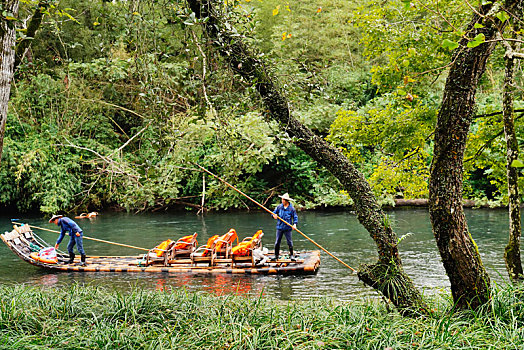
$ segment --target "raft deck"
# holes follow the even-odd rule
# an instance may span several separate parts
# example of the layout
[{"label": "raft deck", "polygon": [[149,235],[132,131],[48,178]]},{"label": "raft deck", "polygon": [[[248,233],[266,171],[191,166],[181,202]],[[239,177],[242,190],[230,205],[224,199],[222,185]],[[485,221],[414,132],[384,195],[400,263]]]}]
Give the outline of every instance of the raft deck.
[{"label": "raft deck", "polygon": [[171,274],[182,273],[207,274],[251,274],[274,275],[311,275],[317,273],[320,263],[320,251],[310,251],[298,252],[296,261],[288,259],[282,259],[275,261],[268,261],[262,264],[253,266],[249,263],[243,264],[233,264],[230,259],[219,259],[213,267],[206,264],[193,264],[190,258],[171,260],[167,266],[160,264],[147,266],[143,266],[143,255],[133,256],[87,256],[86,266],[79,266],[80,262],[77,258],[73,264],[66,264],[69,255],[58,254],[58,263],[46,263],[33,259],[30,254],[50,245],[34,234],[28,225],[14,226],[14,230],[0,235],[3,242],[18,256],[23,260],[35,266],[54,271],[99,272],[144,273],[167,273]]}]

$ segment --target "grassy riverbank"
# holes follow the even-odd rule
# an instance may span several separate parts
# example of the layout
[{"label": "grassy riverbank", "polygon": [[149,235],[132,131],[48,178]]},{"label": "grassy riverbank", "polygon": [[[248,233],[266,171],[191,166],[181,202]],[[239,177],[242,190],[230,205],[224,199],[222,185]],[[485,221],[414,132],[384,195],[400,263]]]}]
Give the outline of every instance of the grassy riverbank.
[{"label": "grassy riverbank", "polygon": [[403,318],[377,301],[346,303],[323,299],[304,302],[283,302],[265,298],[251,299],[233,296],[215,297],[181,291],[163,292],[139,291],[127,293],[106,290],[102,288],[74,286],[59,290],[46,290],[37,288],[1,286],[0,291],[0,348],[5,349],[339,349],[454,349],[458,348],[477,349],[522,349],[524,345],[524,290],[511,287],[496,290],[490,310],[451,314],[448,299],[442,295],[429,302],[435,308],[432,317],[416,319]]}]

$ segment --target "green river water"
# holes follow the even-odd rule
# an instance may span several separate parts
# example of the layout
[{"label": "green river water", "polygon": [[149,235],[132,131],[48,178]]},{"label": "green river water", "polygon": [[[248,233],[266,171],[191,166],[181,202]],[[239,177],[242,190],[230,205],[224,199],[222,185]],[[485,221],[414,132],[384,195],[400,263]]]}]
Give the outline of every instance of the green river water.
[{"label": "green river water", "polygon": [[[97,285],[110,289],[127,290],[139,288],[163,290],[184,289],[189,292],[202,291],[216,295],[237,294],[252,296],[264,295],[283,300],[304,299],[318,297],[331,297],[344,300],[377,296],[372,289],[363,285],[351,271],[322,252],[319,273],[313,276],[294,276],[192,275],[93,273],[50,273],[24,262],[2,244],[0,248],[0,283],[34,285],[55,288],[74,283]],[[225,233],[231,228],[235,228],[241,239],[261,228],[265,233],[263,245],[271,250],[275,239],[275,222],[267,213],[257,212],[229,213],[209,213],[197,216],[194,212],[180,213],[147,213],[138,215],[107,212],[94,219],[82,219],[76,220],[83,229],[86,236],[148,248],[152,247],[168,238],[175,239],[194,232],[199,234],[199,242],[203,243],[212,235]],[[427,209],[388,211],[398,237],[409,234],[400,244],[401,257],[406,270],[418,287],[429,293],[450,287],[443,268],[432,233]],[[375,244],[351,212],[315,212],[299,212],[299,229],[351,266],[357,268],[360,263],[370,263],[376,259]],[[467,210],[468,224],[492,279],[500,284],[507,280],[503,256],[508,234],[507,212],[503,210],[482,210]],[[87,255],[134,255],[142,252],[134,250],[83,239]],[[32,216],[18,216],[19,221],[56,230],[57,226],[47,223],[47,218]],[[296,250],[311,250],[316,248],[304,238],[295,232],[293,236]],[[2,232],[11,229],[10,220],[15,217],[0,214],[0,228]],[[57,234],[36,231],[43,239],[53,245]],[[66,237],[59,248],[65,250],[69,238]],[[287,245],[283,239],[282,249],[287,251]]]}]

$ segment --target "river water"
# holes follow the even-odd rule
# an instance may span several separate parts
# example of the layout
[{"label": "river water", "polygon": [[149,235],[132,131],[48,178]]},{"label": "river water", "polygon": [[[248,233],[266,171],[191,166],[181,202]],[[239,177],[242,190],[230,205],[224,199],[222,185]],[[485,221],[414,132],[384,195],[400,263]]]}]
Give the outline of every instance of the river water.
[{"label": "river water", "polygon": [[[34,285],[53,288],[75,283],[103,286],[108,289],[129,290],[140,288],[163,290],[184,289],[188,291],[203,291],[214,295],[237,294],[251,296],[266,295],[282,300],[293,300],[327,296],[342,300],[358,299],[378,295],[372,289],[363,285],[351,271],[323,252],[319,272],[313,276],[260,276],[220,275],[216,276],[192,275],[93,273],[50,273],[24,262],[2,244],[0,248],[0,283]],[[86,236],[148,248],[153,247],[167,238],[175,239],[197,231],[200,244],[205,242],[210,236],[227,232],[231,228],[235,228],[241,239],[261,228],[265,233],[263,245],[272,250],[275,234],[275,222],[268,214],[259,212],[231,213],[210,213],[198,216],[192,212],[182,213],[149,213],[136,215],[123,213],[104,213],[95,219],[82,219],[76,220],[83,229]],[[416,286],[428,293],[449,288],[449,281],[442,266],[432,231],[427,209],[391,210],[388,214],[399,237],[406,235],[399,246],[405,270],[412,278]],[[355,268],[362,263],[372,263],[376,258],[375,244],[353,214],[346,212],[316,212],[299,212],[299,228],[310,237],[349,265]],[[500,283],[507,280],[503,256],[508,234],[508,222],[506,210],[466,210],[470,230],[479,248],[484,263],[492,279]],[[141,253],[135,250],[84,239],[84,247],[88,255],[133,255]],[[46,218],[31,216],[16,217],[21,222],[57,230],[57,226],[48,223]],[[316,249],[310,242],[295,232],[293,236],[296,250],[309,250]],[[0,232],[11,230],[10,217],[0,214]],[[53,245],[57,234],[35,231],[46,241]],[[59,248],[66,250],[67,236]],[[287,251],[287,245],[283,239],[282,249]]]}]

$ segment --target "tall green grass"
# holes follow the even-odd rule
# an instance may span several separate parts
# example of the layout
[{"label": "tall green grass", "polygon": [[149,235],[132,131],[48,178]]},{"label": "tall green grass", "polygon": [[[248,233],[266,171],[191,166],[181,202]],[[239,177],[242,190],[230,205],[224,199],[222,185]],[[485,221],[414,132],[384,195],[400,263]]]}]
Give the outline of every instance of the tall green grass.
[{"label": "tall green grass", "polygon": [[524,288],[510,285],[495,288],[491,303],[481,310],[454,312],[449,298],[444,294],[432,297],[429,303],[434,309],[430,316],[423,318],[404,318],[394,311],[390,311],[379,301],[342,302],[331,299],[318,299],[307,301],[283,302],[263,297],[252,299],[236,296],[216,297],[201,293],[191,293],[184,291],[144,291],[124,292],[107,290],[99,287],[73,285],[65,289],[43,289],[32,287],[0,286],[0,349],[388,349],[524,349]]}]

